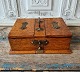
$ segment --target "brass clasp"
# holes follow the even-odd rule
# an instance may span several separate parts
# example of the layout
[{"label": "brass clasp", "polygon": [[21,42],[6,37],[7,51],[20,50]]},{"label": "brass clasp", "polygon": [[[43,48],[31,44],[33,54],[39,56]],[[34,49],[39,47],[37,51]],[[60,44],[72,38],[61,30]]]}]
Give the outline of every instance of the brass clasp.
[{"label": "brass clasp", "polygon": [[40,54],[44,53],[44,45],[47,45],[49,42],[46,40],[33,40],[32,43],[33,45],[38,46],[37,51],[36,49],[36,53]]}]

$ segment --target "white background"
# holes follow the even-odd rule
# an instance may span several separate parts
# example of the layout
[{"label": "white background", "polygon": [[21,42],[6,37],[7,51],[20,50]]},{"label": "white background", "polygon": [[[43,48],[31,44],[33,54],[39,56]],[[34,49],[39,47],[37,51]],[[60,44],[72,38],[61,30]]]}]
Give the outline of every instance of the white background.
[{"label": "white background", "polygon": [[64,18],[65,21],[67,25],[72,26],[80,26],[80,0],[0,0],[0,26],[13,26],[15,21],[16,21],[17,18],[39,18],[37,17],[46,18],[46,17],[49,18],[60,17]]}]

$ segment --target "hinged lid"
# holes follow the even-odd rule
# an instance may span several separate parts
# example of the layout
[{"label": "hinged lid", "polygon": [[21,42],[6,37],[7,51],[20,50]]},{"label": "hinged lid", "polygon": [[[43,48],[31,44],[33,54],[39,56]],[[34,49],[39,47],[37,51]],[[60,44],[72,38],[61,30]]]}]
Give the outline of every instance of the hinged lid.
[{"label": "hinged lid", "polygon": [[72,35],[65,23],[62,18],[46,18],[42,19],[38,18],[40,19],[17,19],[17,20],[12,28],[12,30],[10,32],[8,37],[11,38],[26,38],[41,37],[71,37]]},{"label": "hinged lid", "polygon": [[[17,20],[11,30],[8,37],[11,38],[20,38],[33,37],[34,35],[34,26],[35,20],[33,19],[17,19]],[[25,25],[25,27],[23,26]],[[26,23],[27,24],[25,24],[25,23]]]}]

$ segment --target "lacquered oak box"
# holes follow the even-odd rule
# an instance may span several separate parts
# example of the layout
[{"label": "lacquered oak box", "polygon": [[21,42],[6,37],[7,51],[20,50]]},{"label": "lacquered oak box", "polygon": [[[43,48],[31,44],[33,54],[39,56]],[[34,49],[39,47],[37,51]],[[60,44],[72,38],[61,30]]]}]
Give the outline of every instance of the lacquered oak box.
[{"label": "lacquered oak box", "polygon": [[69,30],[64,21],[62,18],[40,18],[42,19],[38,18],[34,19],[35,18],[27,18],[25,19],[17,19],[17,20],[11,30],[8,36],[9,42],[11,47],[10,54],[55,54],[53,53],[60,54],[66,54],[71,53],[70,47],[70,43],[72,35],[72,34]]}]

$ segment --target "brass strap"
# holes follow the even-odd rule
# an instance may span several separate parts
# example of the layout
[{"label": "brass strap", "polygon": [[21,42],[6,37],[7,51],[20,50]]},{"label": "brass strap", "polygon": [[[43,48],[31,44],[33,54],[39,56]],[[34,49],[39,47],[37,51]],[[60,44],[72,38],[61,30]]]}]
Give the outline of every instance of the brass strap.
[{"label": "brass strap", "polygon": [[[41,28],[41,23],[43,22],[40,18],[39,16],[37,23],[38,21],[38,28],[35,29],[38,31],[43,31],[45,29]],[[35,20],[35,22],[36,22],[36,21]]]},{"label": "brass strap", "polygon": [[26,25],[29,24],[27,22],[23,22],[22,25],[21,29],[23,30],[26,29]]}]

